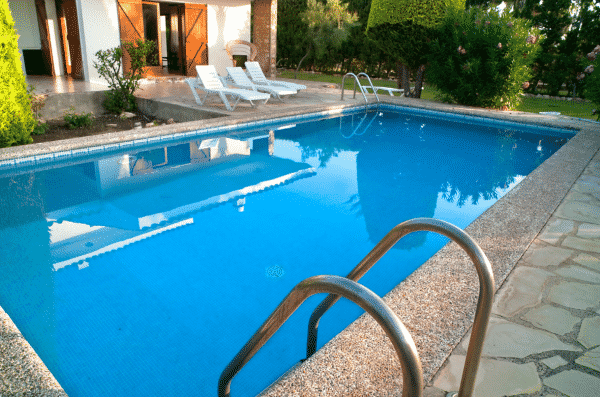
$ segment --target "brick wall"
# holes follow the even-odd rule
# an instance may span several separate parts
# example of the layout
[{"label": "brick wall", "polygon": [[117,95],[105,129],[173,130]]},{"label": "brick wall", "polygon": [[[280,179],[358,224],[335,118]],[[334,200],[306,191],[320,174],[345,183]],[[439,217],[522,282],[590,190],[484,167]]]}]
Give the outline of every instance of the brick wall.
[{"label": "brick wall", "polygon": [[257,46],[258,52],[256,60],[261,66],[266,75],[274,77],[275,73],[276,57],[277,13],[277,0],[255,0],[253,4],[254,15],[253,26],[253,43]]}]

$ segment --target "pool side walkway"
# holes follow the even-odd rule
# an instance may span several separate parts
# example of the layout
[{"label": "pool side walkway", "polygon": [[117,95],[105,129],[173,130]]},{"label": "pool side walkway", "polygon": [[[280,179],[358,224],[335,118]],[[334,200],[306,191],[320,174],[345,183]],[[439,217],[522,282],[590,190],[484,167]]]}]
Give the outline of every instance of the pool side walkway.
[{"label": "pool side walkway", "polygon": [[[600,395],[600,298],[600,124],[581,120],[516,112],[499,112],[404,98],[381,97],[386,103],[576,129],[577,135],[469,226],[466,230],[480,245],[492,263],[498,290],[477,380],[475,396],[558,396],[583,397]],[[472,263],[456,244],[448,244],[384,298],[406,325],[415,340],[423,365],[427,397],[440,397],[458,388],[478,291],[478,282]],[[366,316],[362,316],[305,362],[296,366],[260,395],[264,397],[299,396],[400,396],[402,388],[400,365],[391,345],[375,322]],[[270,101],[268,105],[253,109],[243,104],[226,117],[86,138],[0,150],[0,161],[43,153],[168,134],[222,124],[234,124],[319,110],[336,112],[342,107],[361,105],[362,98],[340,102],[340,90],[326,87],[321,83],[307,82],[308,90],[282,103]],[[66,394],[0,307],[0,396],[62,396]],[[144,89],[144,95],[161,101],[197,108],[186,85],[165,83]],[[212,102],[202,109],[222,111],[218,102]]]},{"label": "pool side walkway", "polygon": [[[496,295],[493,313],[483,350],[483,358],[479,368],[475,396],[495,397],[521,395],[592,397],[600,395],[600,153],[597,153],[517,265]],[[469,337],[467,336],[453,352],[445,366],[435,379],[432,385],[443,390],[458,390]]]}]

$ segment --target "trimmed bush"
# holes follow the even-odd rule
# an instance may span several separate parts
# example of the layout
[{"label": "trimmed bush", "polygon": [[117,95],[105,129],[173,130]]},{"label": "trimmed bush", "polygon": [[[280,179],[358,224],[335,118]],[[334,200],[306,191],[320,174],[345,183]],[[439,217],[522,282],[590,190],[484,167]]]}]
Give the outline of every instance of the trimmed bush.
[{"label": "trimmed bush", "polygon": [[537,43],[539,39],[538,32],[527,21],[513,17],[508,13],[500,15],[495,11],[487,11],[477,8],[472,8],[464,12],[450,12],[441,29],[438,38],[432,42],[427,79],[443,94],[441,99],[466,105],[490,108],[514,109],[520,99],[522,90],[529,86],[528,80],[531,75],[530,65],[534,62],[540,49]]},{"label": "trimmed bush", "polygon": [[14,28],[14,24],[7,2],[3,0],[0,4],[0,147],[6,147],[34,142],[32,141],[31,133],[36,125],[31,109],[29,97],[25,80],[21,67],[20,56],[18,50],[17,36]]}]

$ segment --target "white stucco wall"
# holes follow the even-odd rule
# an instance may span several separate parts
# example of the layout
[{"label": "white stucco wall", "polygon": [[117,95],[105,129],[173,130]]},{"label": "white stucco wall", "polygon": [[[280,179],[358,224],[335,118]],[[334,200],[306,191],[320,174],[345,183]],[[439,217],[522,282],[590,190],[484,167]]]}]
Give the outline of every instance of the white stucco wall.
[{"label": "white stucco wall", "polygon": [[23,74],[26,74],[22,49],[41,49],[41,44],[34,0],[9,0],[9,8],[13,19],[15,23],[15,29],[19,35],[18,42],[21,63]]},{"label": "white stucco wall", "polygon": [[214,65],[220,75],[226,75],[227,73],[225,68],[233,65],[227,54],[225,46],[228,41],[237,39],[241,40],[250,41],[251,7],[250,0],[240,0],[238,1],[207,1],[207,20],[208,42],[208,61],[210,65]]},{"label": "white stucco wall", "polygon": [[37,15],[34,0],[9,0],[9,7],[15,24],[15,28],[20,36],[18,39],[18,44],[20,49],[41,49],[41,43],[37,19]]},{"label": "white stucco wall", "polygon": [[95,53],[100,50],[105,50],[120,46],[120,39],[119,24],[116,0],[76,0],[78,12],[78,17],[80,33],[84,79],[92,83],[108,85],[107,83],[97,72],[93,65],[96,60]]}]

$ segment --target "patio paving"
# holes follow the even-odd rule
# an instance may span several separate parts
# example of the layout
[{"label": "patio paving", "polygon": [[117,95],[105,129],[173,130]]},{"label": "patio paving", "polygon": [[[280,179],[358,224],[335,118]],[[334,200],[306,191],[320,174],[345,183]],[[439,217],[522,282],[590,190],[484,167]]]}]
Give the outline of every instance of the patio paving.
[{"label": "patio paving", "polygon": [[[600,151],[600,124],[559,117],[469,108],[404,98],[381,96],[385,101],[402,105],[582,129],[586,135],[578,135],[467,229],[485,251],[494,266],[498,289],[477,379],[475,396],[598,396],[600,388]],[[464,254],[450,244],[386,297],[386,301],[396,310],[413,335],[423,362],[426,381],[425,397],[442,397],[449,391],[458,391],[469,335],[464,336],[472,321],[477,284],[471,264]],[[400,395],[401,384],[398,359],[388,352],[390,344],[362,317],[310,359],[285,375],[261,395],[268,396],[383,396]],[[186,83],[163,83],[144,86],[139,96],[157,101],[224,113],[227,117],[153,128],[145,134],[161,135],[223,123],[236,123],[268,117],[278,117],[363,103],[362,97],[340,101],[340,90],[327,87],[325,83],[305,82],[310,88],[283,102],[274,101],[255,109],[241,103],[235,112],[226,112],[218,99],[211,100],[202,108],[195,103]],[[33,351],[0,308],[0,394],[6,391],[34,396],[65,395],[39,360],[31,359]],[[132,131],[65,143],[52,143],[0,150],[0,160],[39,153],[132,139]],[[449,305],[457,302],[468,306],[457,309]],[[10,339],[19,343],[6,343]]]}]

